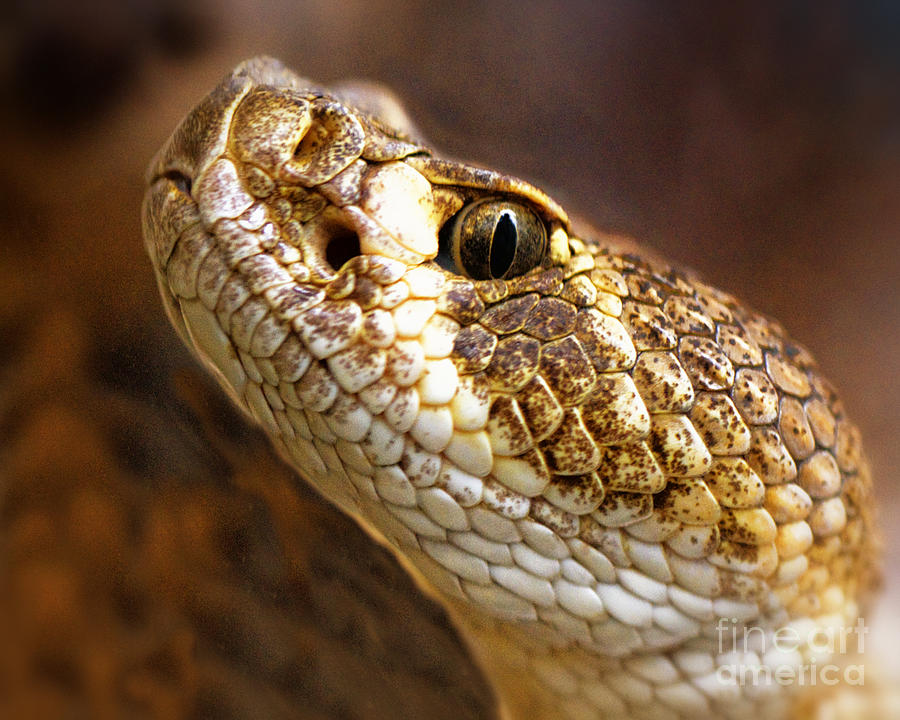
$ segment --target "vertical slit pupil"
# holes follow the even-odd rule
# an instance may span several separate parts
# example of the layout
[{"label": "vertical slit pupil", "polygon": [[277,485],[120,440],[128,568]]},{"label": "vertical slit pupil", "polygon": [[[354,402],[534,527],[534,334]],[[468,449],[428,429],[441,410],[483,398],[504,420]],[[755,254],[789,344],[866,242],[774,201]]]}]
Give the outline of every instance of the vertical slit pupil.
[{"label": "vertical slit pupil", "polygon": [[494,229],[490,250],[490,270],[492,278],[501,278],[509,269],[514,259],[517,242],[517,228],[509,213],[504,212],[500,217]]}]

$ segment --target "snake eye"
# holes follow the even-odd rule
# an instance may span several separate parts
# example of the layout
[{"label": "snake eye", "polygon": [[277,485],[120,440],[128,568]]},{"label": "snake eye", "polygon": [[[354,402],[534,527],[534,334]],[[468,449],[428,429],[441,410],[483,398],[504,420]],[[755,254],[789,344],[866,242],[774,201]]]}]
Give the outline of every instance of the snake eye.
[{"label": "snake eye", "polygon": [[545,226],[538,216],[525,205],[511,201],[489,198],[472,203],[461,210],[449,224],[448,249],[457,269],[473,279],[490,279],[511,278],[525,273],[540,263],[544,256],[547,244]]}]

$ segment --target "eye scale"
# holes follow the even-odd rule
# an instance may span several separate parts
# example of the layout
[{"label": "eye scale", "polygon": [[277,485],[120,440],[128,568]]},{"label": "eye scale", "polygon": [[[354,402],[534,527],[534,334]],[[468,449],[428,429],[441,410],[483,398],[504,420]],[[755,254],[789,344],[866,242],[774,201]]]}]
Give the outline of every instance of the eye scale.
[{"label": "eye scale", "polygon": [[[414,577],[446,608],[496,688],[504,718],[511,720],[628,720],[762,717],[785,720],[806,688],[781,682],[728,683],[720,671],[763,679],[853,660],[822,654],[818,637],[857,626],[879,573],[871,478],[857,429],[813,360],[779,326],[725,293],[623,241],[586,228],[576,233],[563,209],[537,187],[508,175],[444,159],[411,137],[404,112],[390,96],[342,98],[301,78],[270,57],[240,64],[184,121],[151,165],[143,212],[145,242],[169,317],[182,338],[299,474],[415,570]],[[806,628],[791,652],[782,652],[780,631]],[[748,628],[753,645],[739,644]]]}]

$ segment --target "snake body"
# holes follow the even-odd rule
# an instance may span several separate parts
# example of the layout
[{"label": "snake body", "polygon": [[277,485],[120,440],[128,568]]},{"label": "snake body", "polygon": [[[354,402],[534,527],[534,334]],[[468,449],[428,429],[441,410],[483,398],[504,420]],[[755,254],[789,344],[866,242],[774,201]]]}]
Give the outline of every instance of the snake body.
[{"label": "snake body", "polygon": [[[503,174],[440,158],[405,132],[407,121],[391,101],[360,92],[325,91],[265,57],[244,62],[186,117],[151,165],[143,212],[145,240],[169,317],[183,339],[302,477],[389,546],[447,609],[493,682],[509,717],[590,718],[784,717],[798,689],[765,677],[766,670],[832,660],[811,637],[853,627],[876,571],[871,485],[857,430],[809,354],[777,324],[695,277],[589,231],[576,233],[562,208],[534,186]],[[771,641],[788,630],[799,640],[787,650]],[[739,667],[757,673],[752,684],[722,670]]]}]

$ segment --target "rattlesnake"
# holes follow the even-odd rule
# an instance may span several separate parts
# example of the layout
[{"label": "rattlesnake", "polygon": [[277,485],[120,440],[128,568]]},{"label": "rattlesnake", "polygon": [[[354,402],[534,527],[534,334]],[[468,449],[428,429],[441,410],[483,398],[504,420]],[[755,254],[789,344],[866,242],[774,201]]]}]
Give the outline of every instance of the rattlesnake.
[{"label": "rattlesnake", "polygon": [[[494,684],[510,718],[652,718],[786,716],[805,684],[799,674],[842,665],[845,653],[820,639],[852,636],[878,570],[870,476],[857,431],[808,352],[780,327],[730,296],[621,240],[578,225],[538,187],[497,172],[441,158],[420,141],[395,101],[364,86],[321,88],[266,57],[243,62],[187,116],[151,165],[143,213],[145,239],[168,315],[180,335],[301,476],[393,550],[425,588],[446,607]],[[780,682],[773,671],[794,672],[793,682]]]}]

